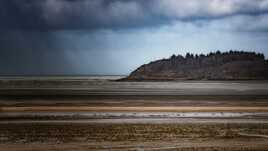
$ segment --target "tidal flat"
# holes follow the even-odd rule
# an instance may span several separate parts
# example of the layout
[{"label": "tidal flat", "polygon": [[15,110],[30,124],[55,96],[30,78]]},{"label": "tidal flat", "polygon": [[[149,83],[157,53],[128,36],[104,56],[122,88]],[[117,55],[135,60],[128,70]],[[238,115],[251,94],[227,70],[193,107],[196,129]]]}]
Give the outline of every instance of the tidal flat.
[{"label": "tidal flat", "polygon": [[0,149],[7,151],[26,151],[30,150],[69,151],[76,150],[80,151],[89,150],[180,150],[185,151],[244,150],[252,151],[268,150],[268,81],[174,81],[152,82],[119,82],[115,81],[118,77],[100,77],[93,77],[8,77],[0,79]]},{"label": "tidal flat", "polygon": [[239,123],[233,124],[206,123],[200,124],[196,123],[166,124],[135,124],[87,123],[26,123],[12,124],[0,124],[0,129],[1,133],[0,140],[1,141],[0,145],[1,149],[18,151],[35,150],[65,150],[69,151],[74,150],[257,150],[267,150],[268,145],[267,135],[268,137],[268,125],[266,124]]}]

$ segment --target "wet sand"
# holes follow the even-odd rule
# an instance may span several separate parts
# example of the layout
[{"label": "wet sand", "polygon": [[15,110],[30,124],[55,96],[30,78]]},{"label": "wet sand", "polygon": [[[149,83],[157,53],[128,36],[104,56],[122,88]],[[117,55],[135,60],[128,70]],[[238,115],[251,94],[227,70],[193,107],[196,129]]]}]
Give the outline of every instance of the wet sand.
[{"label": "wet sand", "polygon": [[103,123],[64,122],[44,122],[14,123],[0,123],[0,148],[8,151],[49,150],[63,150],[67,151],[80,150],[178,150],[185,151],[183,150],[205,151],[220,150],[218,151],[233,150],[247,150],[254,151],[267,150],[268,139],[266,138],[268,135],[268,127],[267,123],[212,123],[208,122],[200,123],[116,123],[111,122]]},{"label": "wet sand", "polygon": [[253,106],[241,107],[242,106],[224,107],[225,106],[220,107],[216,106],[217,107],[211,106],[203,107],[189,106],[172,106],[146,107],[140,106],[134,107],[124,106],[126,107],[106,106],[74,106],[76,107],[68,106],[35,106],[29,107],[0,107],[0,112],[85,112],[83,111],[92,112],[268,112],[268,107],[264,106],[256,106],[258,107]]},{"label": "wet sand", "polygon": [[73,78],[59,77],[54,79],[52,78],[43,78],[37,77],[27,78],[4,78],[0,79],[0,94],[3,95],[72,95],[141,95],[154,95],[158,96],[165,95],[230,95],[267,95],[268,89],[268,81],[199,81],[179,81],[145,82],[120,82],[112,81],[116,79],[112,77],[99,77],[99,80],[97,77],[81,78],[82,77]]},{"label": "wet sand", "polygon": [[6,151],[51,150],[62,150],[66,151],[79,150],[180,150],[203,151],[217,150],[221,151],[228,150],[249,150],[253,151],[268,150],[268,81],[180,81],[158,82],[114,82],[115,78],[100,77],[78,77],[70,78],[62,77],[40,78],[32,77],[30,78],[3,78],[0,82],[0,148]]},{"label": "wet sand", "polygon": [[159,141],[157,140],[153,142],[140,141],[140,142],[127,141],[123,142],[98,142],[76,143],[63,143],[65,144],[57,143],[58,144],[52,143],[29,143],[26,145],[22,143],[19,143],[15,145],[11,143],[4,144],[0,144],[0,148],[6,151],[29,151],[29,149],[38,151],[42,150],[47,151],[62,151],[60,150],[69,151],[83,151],[94,150],[99,151],[114,150],[112,151],[131,150],[135,151],[137,150],[154,151],[158,150],[173,151],[215,151],[215,150],[220,151],[265,151],[268,147],[266,139],[258,138],[246,138],[242,139],[238,139],[234,141],[233,139],[209,140],[210,139],[189,140],[183,139],[185,140],[169,141]]}]

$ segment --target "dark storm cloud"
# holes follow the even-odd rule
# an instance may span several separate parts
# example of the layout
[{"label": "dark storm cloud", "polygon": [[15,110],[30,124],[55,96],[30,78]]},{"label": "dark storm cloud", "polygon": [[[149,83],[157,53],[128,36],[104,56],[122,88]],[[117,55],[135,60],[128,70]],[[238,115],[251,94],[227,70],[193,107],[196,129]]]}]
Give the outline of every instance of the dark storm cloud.
[{"label": "dark storm cloud", "polygon": [[206,19],[207,20],[211,20],[230,16],[241,15],[257,16],[268,12],[268,0],[203,0],[149,0],[151,1],[143,0],[0,0],[0,12],[1,28],[40,30],[53,30],[76,29],[84,29],[91,30],[103,28],[114,29],[144,27],[157,26],[171,23],[175,21],[190,21]]},{"label": "dark storm cloud", "polygon": [[143,2],[144,6],[134,1],[128,0],[121,1],[121,0],[52,0],[2,0],[0,3],[1,10],[0,13],[1,27],[9,29],[38,30],[53,30],[76,29],[85,29],[108,28],[113,28],[130,27],[141,26],[141,24],[152,24],[155,22],[151,20],[146,21],[142,12],[143,7],[149,2]]}]

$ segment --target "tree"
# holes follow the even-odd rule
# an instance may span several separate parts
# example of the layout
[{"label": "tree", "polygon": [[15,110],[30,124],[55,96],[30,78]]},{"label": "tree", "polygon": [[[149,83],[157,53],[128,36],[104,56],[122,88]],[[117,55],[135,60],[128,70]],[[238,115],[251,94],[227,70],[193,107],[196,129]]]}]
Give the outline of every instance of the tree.
[{"label": "tree", "polygon": [[186,53],[186,59],[190,58],[191,56],[191,54],[190,53]]},{"label": "tree", "polygon": [[194,54],[191,53],[190,56],[191,60],[192,59],[194,58]]},{"label": "tree", "polygon": [[176,57],[176,55],[174,53],[171,57],[171,59],[175,59]]}]

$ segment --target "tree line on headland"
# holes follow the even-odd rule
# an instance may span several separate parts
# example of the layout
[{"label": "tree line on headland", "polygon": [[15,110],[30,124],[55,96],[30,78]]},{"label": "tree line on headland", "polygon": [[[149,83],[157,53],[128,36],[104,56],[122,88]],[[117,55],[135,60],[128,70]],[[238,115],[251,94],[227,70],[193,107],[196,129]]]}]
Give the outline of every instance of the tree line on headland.
[{"label": "tree line on headland", "polygon": [[143,65],[134,71],[127,77],[121,80],[132,81],[157,80],[257,80],[268,79],[268,62],[265,58],[264,54],[254,52],[236,51],[231,50],[227,52],[223,52],[217,51],[206,54],[196,54],[188,53],[184,56],[180,55],[173,55],[167,59],[163,59],[151,62],[148,64]]},{"label": "tree line on headland", "polygon": [[[260,53],[252,52],[241,51],[238,51],[234,50],[236,51],[231,50],[227,52],[222,52],[218,50],[215,52],[211,52],[206,55],[201,53],[202,54],[199,54],[187,53],[186,52],[185,59],[190,58],[195,58],[195,59],[207,57],[214,56],[226,56],[230,57],[231,56],[236,57],[238,56],[242,58],[240,59],[245,58],[249,58],[254,57],[254,58],[256,57],[264,59],[265,58],[264,54]],[[170,57],[173,58],[177,56],[174,54]],[[182,55],[178,55],[178,57],[183,57]]]}]

